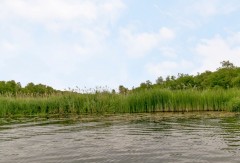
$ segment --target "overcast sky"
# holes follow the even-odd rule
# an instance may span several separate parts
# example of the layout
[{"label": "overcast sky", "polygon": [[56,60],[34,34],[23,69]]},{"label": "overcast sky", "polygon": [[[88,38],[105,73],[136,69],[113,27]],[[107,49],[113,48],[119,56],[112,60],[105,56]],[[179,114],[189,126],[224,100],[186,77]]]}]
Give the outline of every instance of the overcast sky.
[{"label": "overcast sky", "polygon": [[216,70],[220,65],[220,61],[229,60],[240,67],[240,0],[234,0],[120,0],[0,0],[0,80],[14,80],[24,85],[30,82],[46,84],[58,89],[81,87],[93,88],[97,86],[106,86],[117,89],[120,84],[130,88],[138,86],[148,79],[154,83],[158,76],[176,75],[180,73],[194,74],[208,70]]}]

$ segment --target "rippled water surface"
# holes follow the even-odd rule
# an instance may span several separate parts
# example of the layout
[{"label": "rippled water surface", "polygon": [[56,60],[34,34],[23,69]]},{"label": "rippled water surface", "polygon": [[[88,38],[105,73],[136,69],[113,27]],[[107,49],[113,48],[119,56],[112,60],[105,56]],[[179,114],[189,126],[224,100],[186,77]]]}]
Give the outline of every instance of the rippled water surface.
[{"label": "rippled water surface", "polygon": [[80,117],[70,118],[33,119],[0,119],[0,162],[65,162],[146,162],[221,162],[240,162],[240,119],[239,115],[235,115],[223,116],[213,112],[210,116],[205,113],[183,114],[167,114],[159,113],[157,114],[142,114],[111,116],[100,116],[84,118]]}]

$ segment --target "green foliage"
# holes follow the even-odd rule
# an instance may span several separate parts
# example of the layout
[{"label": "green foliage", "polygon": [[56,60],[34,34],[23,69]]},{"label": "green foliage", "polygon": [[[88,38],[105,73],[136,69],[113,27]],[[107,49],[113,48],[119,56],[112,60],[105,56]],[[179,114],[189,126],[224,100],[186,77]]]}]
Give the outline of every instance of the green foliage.
[{"label": "green foliage", "polygon": [[155,112],[177,112],[200,111],[240,111],[240,89],[230,89],[226,90],[222,89],[208,90],[175,90],[152,88],[134,92],[125,95],[119,94],[114,94],[106,92],[102,92],[91,94],[81,94],[72,92],[58,93],[50,95],[40,96],[23,96],[18,94],[17,96],[0,96],[0,116],[4,117],[8,116],[25,115],[51,115],[58,114],[62,115],[69,114],[74,114],[78,115],[85,114],[99,114],[130,113]]},{"label": "green foliage", "polygon": [[2,81],[0,81],[0,93],[3,94],[15,94],[20,91],[21,91],[21,84],[19,83],[17,83],[13,80],[9,81],[6,81],[8,82]]},{"label": "green foliage", "polygon": [[126,88],[122,85],[120,85],[119,88],[119,93],[125,95],[128,93],[128,89]]},{"label": "green foliage", "polygon": [[234,87],[240,88],[240,75],[235,77],[231,80],[231,85]]},{"label": "green foliage", "polygon": [[231,69],[236,68],[233,64],[234,63],[232,63],[228,60],[226,61],[224,61],[220,62],[222,66],[223,67],[218,68],[220,69],[223,68],[227,68]]},{"label": "green foliage", "polygon": [[[192,76],[187,74],[183,74],[179,73],[177,77],[171,76],[167,76],[165,80],[160,76],[156,81],[156,84],[152,87],[157,87],[161,89],[179,90],[190,89],[196,89],[200,90],[209,89],[216,89],[221,88],[225,89],[234,88],[240,88],[240,68],[233,65],[231,62],[227,61],[223,61],[222,63],[221,61],[222,67],[218,68],[216,72],[206,71],[204,72],[195,76]],[[138,87],[137,90],[143,86]]]},{"label": "green foliage", "polygon": [[34,83],[30,83],[28,84],[24,87],[23,88],[19,82],[17,83],[13,80],[9,81],[0,81],[0,94],[5,95],[12,95],[23,94],[40,95],[56,93],[57,91],[58,90],[54,90],[52,87],[41,84],[39,84],[35,85]]},{"label": "green foliage", "polygon": [[231,111],[238,112],[240,111],[240,97],[235,97],[229,101],[229,108],[231,108]]},{"label": "green foliage", "polygon": [[162,76],[161,76],[157,78],[156,83],[157,84],[161,85],[162,84],[164,83],[164,80]]},{"label": "green foliage", "polygon": [[23,92],[27,94],[43,94],[41,95],[46,94],[51,94],[57,91],[55,90],[51,87],[41,84],[34,85],[36,84],[32,83],[28,83],[26,87],[22,89],[22,93]]},{"label": "green foliage", "polygon": [[144,84],[144,82],[140,84],[140,89],[150,89],[152,86],[152,84],[150,80],[147,80]]},{"label": "green foliage", "polygon": [[130,90],[122,85],[119,86],[119,94],[113,89],[111,93],[105,89],[100,91],[96,90],[91,93],[87,91],[83,94],[72,91],[59,91],[55,90],[51,87],[41,84],[28,83],[24,88],[18,83],[13,80],[5,82],[6,81],[0,81],[0,116],[31,115],[74,114],[80,114],[127,113],[131,113],[167,111],[175,112],[198,111],[240,111],[240,69],[228,61],[224,61],[221,68],[214,72],[206,71],[200,74],[193,76],[186,74],[178,74],[178,76],[169,76],[164,80],[161,76],[157,80],[157,84],[153,84],[148,80],[135,89]]}]

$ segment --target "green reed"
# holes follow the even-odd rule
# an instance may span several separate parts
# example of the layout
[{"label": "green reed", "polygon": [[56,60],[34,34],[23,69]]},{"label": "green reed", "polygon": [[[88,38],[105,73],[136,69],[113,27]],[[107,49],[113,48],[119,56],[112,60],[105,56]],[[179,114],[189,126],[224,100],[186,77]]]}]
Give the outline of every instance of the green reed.
[{"label": "green reed", "polygon": [[[127,98],[128,102],[128,108],[130,108],[130,112],[154,112],[158,111],[162,112],[169,111],[174,112],[197,111],[232,111],[231,99],[238,97],[240,97],[240,91],[235,89],[229,90],[206,90],[202,91],[192,90],[180,90],[176,91],[152,89],[153,90],[148,90],[137,92],[132,94]],[[235,104],[236,106],[236,101]]]},{"label": "green reed", "polygon": [[202,111],[240,111],[240,90],[236,89],[222,90],[205,90],[201,91],[195,90],[180,90],[152,89],[135,92],[131,92],[127,95],[113,94],[105,92],[101,93],[88,93],[82,94],[69,92],[43,96],[21,95],[14,96],[8,95],[0,95],[0,117],[23,115],[35,115],[72,114],[80,115],[83,114],[102,114],[107,113],[111,114],[118,113],[130,113],[153,112],[179,112]]}]

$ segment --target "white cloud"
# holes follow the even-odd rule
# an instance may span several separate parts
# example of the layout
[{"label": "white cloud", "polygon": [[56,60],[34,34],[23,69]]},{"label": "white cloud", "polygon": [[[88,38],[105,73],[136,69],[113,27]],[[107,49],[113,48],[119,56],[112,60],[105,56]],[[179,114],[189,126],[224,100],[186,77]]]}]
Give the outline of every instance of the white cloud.
[{"label": "white cloud", "polygon": [[216,5],[216,1],[214,0],[208,1],[210,0],[205,1],[207,0],[200,0],[202,1],[198,1],[194,3],[191,9],[191,11],[193,11],[201,15],[201,16],[205,16],[206,17],[214,15],[218,13],[217,7]]},{"label": "white cloud", "polygon": [[195,13],[206,18],[206,17],[220,15],[228,14],[233,12],[239,9],[239,5],[235,5],[238,4],[237,1],[233,1],[217,0],[199,0],[201,1],[196,1],[191,5],[188,7],[190,12],[193,13]]},{"label": "white cloud", "polygon": [[175,49],[173,47],[163,46],[165,47],[161,47],[159,48],[160,54],[166,57],[171,58],[177,58],[177,54]]},{"label": "white cloud", "polygon": [[[41,55],[48,55],[50,50],[52,54],[53,55],[59,51],[67,51],[66,49],[82,57],[89,57],[93,55],[98,55],[98,53],[102,52],[105,47],[106,42],[109,35],[109,23],[113,23],[121,13],[125,6],[122,0],[95,0],[91,1],[85,0],[36,0],[32,1],[26,0],[2,0],[0,3],[0,23],[5,27],[0,32],[2,39],[0,37],[0,52],[6,51],[8,43],[8,50],[10,47],[10,42],[12,50],[14,48],[20,55],[23,49],[33,50],[37,47],[47,51]],[[43,42],[38,43],[40,39],[47,39]],[[65,39],[66,34],[72,38]],[[57,49],[54,49],[56,45],[58,46]],[[2,53],[0,55],[8,55]],[[55,41],[55,43],[50,41],[49,40]],[[53,49],[52,52],[50,45]],[[43,33],[46,36],[42,36]]]},{"label": "white cloud", "polygon": [[[176,24],[176,28],[181,29],[179,28],[186,29],[184,28],[191,29],[196,29],[203,26],[210,22],[214,21],[216,21],[212,19],[216,17],[216,16],[220,16],[227,15],[229,16],[240,9],[240,5],[239,0],[233,0],[229,1],[223,0],[189,0],[187,1],[177,1],[181,3],[178,3],[172,4],[170,8],[167,8],[163,5],[155,5],[155,7],[161,15],[164,20],[167,16],[167,18]],[[225,18],[220,18],[223,19]]]},{"label": "white cloud", "polygon": [[227,40],[228,44],[234,47],[235,46],[239,46],[240,44],[240,32],[235,32],[237,33],[232,33],[230,37],[227,38]]},{"label": "white cloud", "polygon": [[156,36],[160,38],[158,39],[165,40],[169,40],[174,39],[175,35],[174,31],[168,28],[164,27],[160,29],[159,32],[158,36]]},{"label": "white cloud", "polygon": [[126,50],[126,53],[131,57],[136,58],[145,56],[148,53],[155,48],[156,48],[164,41],[166,41],[174,39],[175,35],[174,31],[168,28],[164,27],[158,30],[160,31],[156,32],[148,32],[136,33],[130,28],[121,29],[120,34],[121,38],[121,42]]},{"label": "white cloud", "polygon": [[[118,14],[119,9],[123,9],[125,6],[121,0],[116,0],[112,1],[108,0],[92,0],[94,1],[81,0],[75,1],[77,0],[36,0],[32,1],[26,0],[3,0],[0,2],[1,6],[1,11],[2,15],[1,18],[18,17],[29,19],[33,21],[61,20],[85,19],[91,20],[95,20],[100,16],[109,14],[114,15]],[[115,17],[110,17],[113,18]]]},{"label": "white cloud", "polygon": [[[2,73],[2,80],[8,80],[13,79],[22,82],[36,82],[51,83],[51,85],[59,87],[65,84],[70,86],[74,83],[82,84],[84,82],[88,84],[90,78],[94,78],[95,83],[98,77],[102,81],[102,71],[107,71],[104,63],[97,62],[99,59],[106,58],[105,60],[111,60],[112,50],[109,45],[109,41],[111,33],[111,28],[125,9],[125,5],[122,0],[68,0],[10,0],[2,0],[0,3],[0,21],[1,25],[0,30],[0,48],[1,68],[9,70]],[[103,67],[101,71],[98,67],[99,65]]]},{"label": "white cloud", "polygon": [[0,47],[1,51],[15,51],[16,47],[11,43],[7,41],[2,42],[0,43]]},{"label": "white cloud", "polygon": [[178,65],[176,62],[168,61],[164,61],[160,63],[150,63],[146,65],[146,68],[148,72],[152,75],[156,77],[161,76],[167,77],[165,76],[170,75],[171,75],[170,73],[174,70],[172,69],[176,69]]},{"label": "white cloud", "polygon": [[95,27],[97,28],[89,29],[83,29],[79,30],[79,31],[84,39],[79,41],[79,42],[76,41],[74,45],[73,44],[75,50],[74,53],[76,53],[84,59],[84,57],[88,58],[95,57],[93,56],[97,57],[96,55],[103,52],[105,50],[106,50],[107,39],[109,35],[109,33],[107,29],[103,29],[99,28]]},{"label": "white cloud", "polygon": [[[5,16],[10,17],[15,17],[15,16],[23,18],[32,20],[33,21],[44,21],[54,19],[65,19],[65,20],[78,18],[80,17],[89,19],[93,19],[96,18],[95,4],[84,1],[79,1],[49,0],[36,0],[32,1],[22,0],[12,0],[10,1],[6,0],[1,2],[2,9],[2,13],[5,13]],[[8,16],[6,15],[9,14]]]},{"label": "white cloud", "polygon": [[30,35],[26,30],[12,26],[5,30],[0,31],[0,35],[3,37],[0,37],[0,54],[1,60],[14,58],[19,56],[21,52],[25,52],[26,51],[30,48],[34,41],[32,39]]},{"label": "white cloud", "polygon": [[221,67],[220,62],[225,60],[229,60],[234,64],[239,66],[240,60],[240,37],[239,33],[230,36],[226,38],[224,38],[218,35],[210,39],[203,39],[196,47],[196,52],[202,62],[202,67],[196,70],[196,72],[202,72],[206,70],[212,70],[210,71],[216,70],[220,65]]},{"label": "white cloud", "polygon": [[165,61],[158,63],[148,63],[145,67],[145,68],[149,74],[150,74],[156,78],[160,76],[167,77],[165,76],[172,75],[177,75],[177,73],[184,73],[182,72],[191,69],[193,67],[193,63],[190,61],[185,60],[181,60],[179,61]]},{"label": "white cloud", "polygon": [[56,32],[60,30],[75,30],[82,27],[87,28],[91,25],[100,27],[105,26],[114,22],[125,8],[125,6],[122,0],[113,0],[115,1],[107,0],[94,0],[90,1],[86,0],[36,0],[32,1],[26,0],[2,0],[0,3],[0,22],[9,22],[13,23],[19,21],[26,23],[30,25],[34,23],[38,23],[38,27],[40,25],[48,29],[52,32]]}]

